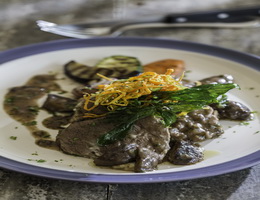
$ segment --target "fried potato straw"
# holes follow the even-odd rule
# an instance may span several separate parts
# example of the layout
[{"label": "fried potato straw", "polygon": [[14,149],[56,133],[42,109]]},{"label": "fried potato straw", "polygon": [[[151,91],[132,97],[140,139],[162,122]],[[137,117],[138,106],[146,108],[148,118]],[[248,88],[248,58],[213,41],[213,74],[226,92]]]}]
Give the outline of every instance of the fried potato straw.
[{"label": "fried potato straw", "polygon": [[[96,93],[92,94],[88,94],[88,93],[84,95],[85,103],[84,108],[86,111],[90,111],[100,105],[104,106],[108,106],[108,110],[113,111],[119,106],[126,106],[129,104],[129,100],[138,98],[144,95],[148,95],[155,91],[175,91],[180,90],[185,88],[180,82],[183,76],[177,80],[173,78],[172,74],[174,70],[169,68],[165,74],[158,74],[155,72],[145,72],[137,76],[128,79],[118,80],[114,81],[107,85],[99,85],[97,88],[101,90]],[[110,80],[112,80],[102,75],[100,77]],[[87,115],[85,117],[93,117],[93,114]],[[92,105],[89,107],[90,102]]]}]

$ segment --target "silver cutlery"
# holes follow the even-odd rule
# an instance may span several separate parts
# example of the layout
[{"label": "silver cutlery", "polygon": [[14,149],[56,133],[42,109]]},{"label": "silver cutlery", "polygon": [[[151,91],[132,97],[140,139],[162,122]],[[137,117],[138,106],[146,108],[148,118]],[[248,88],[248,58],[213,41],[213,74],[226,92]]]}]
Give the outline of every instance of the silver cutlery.
[{"label": "silver cutlery", "polygon": [[125,21],[119,21],[103,22],[80,24],[69,24],[61,25],[46,21],[42,20],[39,20],[36,22],[40,30],[64,36],[75,38],[85,38],[101,36],[119,36],[125,32],[130,30],[150,28],[176,28],[180,27],[185,28],[239,28],[260,27],[260,21],[259,19],[260,15],[260,7],[248,8],[228,10],[224,10],[204,12],[193,13],[177,14],[171,14],[164,16],[145,19],[141,19]]}]

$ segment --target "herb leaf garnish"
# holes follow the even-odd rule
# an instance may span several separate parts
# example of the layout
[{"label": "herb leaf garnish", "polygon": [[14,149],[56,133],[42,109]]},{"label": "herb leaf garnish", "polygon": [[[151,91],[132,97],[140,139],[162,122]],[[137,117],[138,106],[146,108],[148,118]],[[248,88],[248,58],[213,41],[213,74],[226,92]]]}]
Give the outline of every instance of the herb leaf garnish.
[{"label": "herb leaf garnish", "polygon": [[197,109],[201,109],[210,104],[215,103],[224,103],[226,99],[224,94],[230,90],[234,88],[238,88],[237,84],[211,84],[207,85],[202,85],[194,87],[176,91],[156,91],[151,94],[152,95],[142,96],[137,99],[132,100],[128,106],[123,107],[119,107],[115,110],[111,112],[106,116],[108,120],[116,122],[118,125],[113,129],[109,131],[98,139],[98,145],[105,145],[110,144],[120,139],[124,138],[135,122],[140,119],[150,116],[155,116],[160,117],[165,126],[169,126],[176,121],[178,113],[185,112],[190,112]]}]

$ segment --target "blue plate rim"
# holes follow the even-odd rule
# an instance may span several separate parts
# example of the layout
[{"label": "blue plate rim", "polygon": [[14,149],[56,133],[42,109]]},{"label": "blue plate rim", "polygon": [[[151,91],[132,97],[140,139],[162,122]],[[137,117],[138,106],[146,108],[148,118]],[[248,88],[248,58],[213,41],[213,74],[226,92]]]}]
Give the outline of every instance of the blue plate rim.
[{"label": "blue plate rim", "polygon": [[211,166],[201,168],[175,172],[157,173],[152,174],[150,173],[128,175],[100,174],[87,173],[64,171],[55,169],[51,169],[38,166],[29,165],[24,163],[22,163],[6,158],[0,156],[0,167],[13,171],[45,178],[57,179],[62,180],[83,182],[96,183],[126,184],[137,183],[153,183],[168,182],[188,180],[211,177],[237,171],[251,167],[256,164],[260,161],[259,157],[260,151],[258,151],[243,157],[227,162]]},{"label": "blue plate rim", "polygon": [[[117,46],[154,47],[188,51],[214,56],[242,64],[254,69],[260,70],[260,61],[259,56],[249,54],[225,48],[192,42],[165,39],[143,38],[136,37],[114,38],[106,38],[78,39],[65,39],[28,45],[0,52],[0,65],[17,59],[33,55],[54,51],[77,48]],[[165,182],[187,180],[199,178],[209,177],[236,171],[247,168],[260,163],[260,151],[258,151],[248,155],[228,162],[206,167],[178,172],[156,173],[150,173],[131,175],[90,174],[84,173],[65,171],[52,169],[30,165],[6,158],[0,156],[0,167],[6,169],[27,174],[48,178],[83,182],[106,183],[148,183]]]},{"label": "blue plate rim", "polygon": [[103,38],[81,39],[64,39],[45,42],[33,44],[15,48],[1,52],[0,53],[0,64],[24,57],[52,51],[64,50],[65,49],[94,47],[117,46],[128,46],[151,47],[166,48],[180,50],[190,51],[218,57],[225,59],[243,64],[255,69],[259,70],[260,56],[255,55],[226,48],[193,42],[187,41],[171,40],[169,39],[157,38],[158,39],[150,38],[130,37],[118,38],[105,37]]}]

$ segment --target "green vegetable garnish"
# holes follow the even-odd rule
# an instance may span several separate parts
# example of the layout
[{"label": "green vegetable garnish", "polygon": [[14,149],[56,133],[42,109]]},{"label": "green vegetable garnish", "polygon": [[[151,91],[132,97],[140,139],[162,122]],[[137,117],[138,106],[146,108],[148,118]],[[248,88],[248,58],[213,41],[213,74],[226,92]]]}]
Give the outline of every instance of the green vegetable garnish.
[{"label": "green vegetable garnish", "polygon": [[[207,85],[201,85],[196,87],[175,91],[157,91],[153,92],[149,95],[145,95],[131,101],[128,106],[123,107],[119,107],[115,110],[111,112],[106,116],[108,120],[117,122],[118,125],[113,129],[98,139],[98,145],[105,145],[110,144],[116,141],[125,137],[127,133],[131,128],[134,123],[138,120],[150,116],[156,116],[160,117],[165,126],[169,126],[176,121],[178,114],[182,112],[190,112],[194,110],[201,109],[213,103],[225,103],[226,99],[225,93],[234,88],[238,88],[238,85],[234,84],[211,84]],[[150,96],[150,98],[146,97]]]}]

